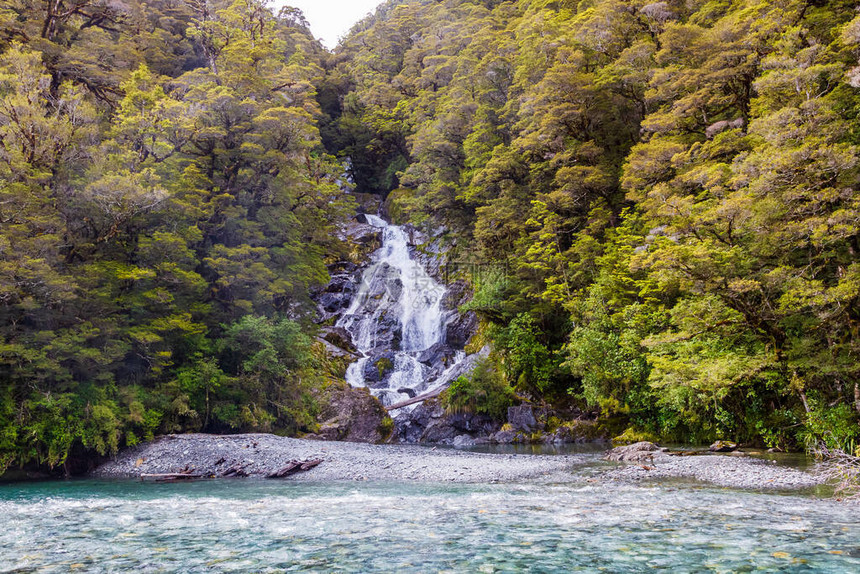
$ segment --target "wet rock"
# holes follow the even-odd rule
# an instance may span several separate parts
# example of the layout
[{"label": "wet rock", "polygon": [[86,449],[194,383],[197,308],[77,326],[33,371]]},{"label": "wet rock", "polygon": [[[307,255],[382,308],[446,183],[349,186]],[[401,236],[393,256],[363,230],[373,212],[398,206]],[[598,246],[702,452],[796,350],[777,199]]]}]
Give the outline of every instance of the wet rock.
[{"label": "wet rock", "polygon": [[[469,413],[447,413],[437,399],[430,399],[419,405],[410,412],[402,413],[395,418],[395,434],[400,442],[415,443],[454,444],[455,438],[465,436],[474,441],[480,441],[493,434],[500,428],[500,423],[484,415]],[[461,442],[466,439],[460,438]]]},{"label": "wet rock", "polygon": [[472,292],[468,284],[463,279],[458,279],[450,283],[446,284],[446,292],[442,300],[441,305],[444,310],[450,310],[454,311],[458,310],[460,306],[468,302],[472,299]]},{"label": "wet rock", "polygon": [[454,355],[454,351],[446,344],[440,342],[421,352],[418,357],[418,361],[428,366],[439,366],[443,367],[447,365],[448,360]]},{"label": "wet rock", "polygon": [[352,335],[345,329],[341,327],[323,327],[320,332],[323,339],[336,347],[347,351],[351,353],[358,353],[352,341]]},{"label": "wet rock", "polygon": [[638,463],[653,462],[655,458],[663,454],[662,448],[652,442],[642,441],[637,443],[617,447],[611,450],[606,454],[605,459],[612,461]]},{"label": "wet rock", "polygon": [[[390,299],[390,300],[395,301],[399,299],[403,289],[403,283],[399,276],[393,272],[388,274],[385,280],[385,291]],[[393,271],[389,266],[385,265],[386,271]]]},{"label": "wet rock", "polygon": [[729,441],[718,440],[712,444],[708,449],[712,452],[731,452],[737,450],[738,445]]},{"label": "wet rock", "polygon": [[446,324],[445,339],[450,346],[456,349],[463,349],[477,330],[479,322],[477,314],[471,311],[466,313],[456,315],[454,319],[450,321]]},{"label": "wet rock", "polygon": [[376,387],[378,383],[382,387],[386,386],[384,383],[387,377],[392,371],[394,367],[395,355],[391,350],[386,352],[378,353],[371,355],[369,360],[365,363],[363,372],[364,380],[372,387]]},{"label": "wet rock", "polygon": [[469,446],[473,446],[479,442],[476,439],[468,435],[464,434],[455,436],[451,444],[458,447]]},{"label": "wet rock", "polygon": [[390,418],[381,403],[364,388],[354,388],[343,382],[332,382],[328,387],[319,391],[317,397],[322,407],[318,420],[321,421],[318,433],[310,438],[341,441],[378,443],[387,439],[391,426]]},{"label": "wet rock", "polygon": [[508,407],[507,417],[508,423],[513,430],[516,431],[529,433],[541,430],[543,425],[539,423],[535,415],[534,408],[530,405],[520,405],[516,406]]},{"label": "wet rock", "polygon": [[490,440],[495,443],[500,444],[512,444],[516,441],[517,437],[517,433],[511,430],[501,430],[490,436]]},{"label": "wet rock", "polygon": [[318,305],[318,313],[320,322],[327,321],[333,322],[349,307],[360,285],[360,268],[352,262],[341,261],[329,266],[331,278],[328,284],[323,288],[311,295]]},{"label": "wet rock", "polygon": [[553,432],[543,436],[543,442],[550,444],[561,444],[578,443],[598,441],[605,438],[598,425],[595,421],[585,420],[574,420],[562,424]]},{"label": "wet rock", "polygon": [[314,296],[326,319],[342,312],[348,308],[358,288],[358,279],[355,272],[333,275],[330,281],[323,290]]},{"label": "wet rock", "polygon": [[402,326],[393,314],[383,312],[377,317],[376,321],[372,325],[373,332],[371,338],[375,346],[375,351],[379,352],[390,351],[396,351],[400,349],[402,337]]},{"label": "wet rock", "polygon": [[324,290],[325,293],[347,293],[352,294],[356,292],[358,287],[358,282],[354,276],[350,274],[339,274],[332,277],[329,283]]}]

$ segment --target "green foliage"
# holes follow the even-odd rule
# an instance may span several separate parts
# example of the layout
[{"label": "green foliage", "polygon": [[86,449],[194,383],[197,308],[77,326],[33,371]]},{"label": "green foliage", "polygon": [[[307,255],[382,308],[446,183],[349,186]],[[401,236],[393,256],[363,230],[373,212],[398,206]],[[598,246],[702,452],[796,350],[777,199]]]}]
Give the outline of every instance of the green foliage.
[{"label": "green foliage", "polygon": [[854,8],[847,2],[661,2],[631,1],[479,3],[459,0],[448,2],[389,2],[344,40],[331,74],[342,96],[343,139],[332,150],[362,159],[378,179],[401,157],[409,158],[391,205],[417,225],[444,226],[452,257],[492,272],[473,277],[474,299],[462,308],[479,314],[510,384],[543,400],[558,400],[560,387],[613,420],[678,440],[704,441],[720,436],[790,447],[808,440],[797,424],[806,419],[805,396],[817,393],[824,405],[810,426],[846,437],[839,413],[851,411],[858,377],[860,282],[857,268],[860,154],[857,125],[860,28]]},{"label": "green foliage", "polygon": [[487,415],[496,420],[505,420],[507,415],[507,408],[515,404],[515,395],[513,390],[505,381],[494,365],[488,358],[478,363],[470,377],[462,376],[451,383],[450,387],[443,392],[441,399],[443,406],[450,412],[467,412]]},{"label": "green foliage", "polygon": [[320,378],[305,332],[313,309],[308,292],[328,279],[325,262],[346,250],[333,232],[354,207],[339,184],[343,167],[321,147],[314,84],[321,79],[324,52],[300,18],[277,17],[261,2],[172,3],[163,1],[118,3],[21,0],[4,9],[0,22],[0,409],[0,470],[12,464],[62,465],[72,451],[105,454],[165,432],[271,429],[290,433],[312,423],[316,407],[307,390]]},{"label": "green foliage", "polygon": [[638,430],[632,427],[628,427],[622,434],[612,438],[612,444],[631,444],[643,441],[654,442],[658,442],[660,437],[650,432]]},{"label": "green foliage", "polygon": [[550,390],[555,378],[554,374],[559,369],[558,360],[545,344],[538,339],[540,333],[534,320],[530,315],[522,314],[516,317],[504,328],[498,327],[493,334],[493,339],[502,357],[502,364],[506,379],[514,384],[518,390],[538,396]]},{"label": "green foliage", "polygon": [[807,449],[811,451],[817,451],[822,445],[830,450],[838,450],[848,453],[853,453],[857,447],[860,436],[860,425],[858,425],[858,414],[856,410],[847,404],[841,404],[834,406],[829,406],[810,396],[809,404],[810,410],[806,415],[800,437]]},{"label": "green foliage", "polygon": [[682,441],[725,437],[787,447],[824,441],[843,446],[856,437],[860,305],[859,92],[860,24],[849,2],[650,2],[645,0],[389,2],[353,30],[334,54],[325,53],[293,9],[276,15],[261,1],[80,3],[19,0],[0,12],[0,467],[28,462],[59,466],[78,445],[104,454],[163,432],[312,428],[315,406],[308,391],[327,367],[310,352],[311,291],[327,281],[326,263],[350,255],[335,231],[355,206],[344,190],[344,165],[358,190],[387,194],[391,216],[430,228],[449,249],[447,258],[474,266],[475,298],[462,309],[477,312],[483,324],[480,340],[492,343],[499,368],[473,389],[460,380],[466,406],[480,386],[520,391],[545,402],[576,400],[616,423]]}]

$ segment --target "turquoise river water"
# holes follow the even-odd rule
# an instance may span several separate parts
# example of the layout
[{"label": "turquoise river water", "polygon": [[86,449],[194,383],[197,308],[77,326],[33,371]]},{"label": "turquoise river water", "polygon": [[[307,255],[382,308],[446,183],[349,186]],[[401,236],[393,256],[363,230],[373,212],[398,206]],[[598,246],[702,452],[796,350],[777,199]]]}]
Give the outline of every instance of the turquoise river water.
[{"label": "turquoise river water", "polygon": [[434,485],[395,483],[308,483],[284,481],[226,480],[179,484],[155,484],[132,481],[66,481],[0,485],[0,572],[646,572],[860,572],[860,515],[856,506],[811,496],[741,492],[682,483],[658,486],[588,483],[586,474],[565,484]]}]

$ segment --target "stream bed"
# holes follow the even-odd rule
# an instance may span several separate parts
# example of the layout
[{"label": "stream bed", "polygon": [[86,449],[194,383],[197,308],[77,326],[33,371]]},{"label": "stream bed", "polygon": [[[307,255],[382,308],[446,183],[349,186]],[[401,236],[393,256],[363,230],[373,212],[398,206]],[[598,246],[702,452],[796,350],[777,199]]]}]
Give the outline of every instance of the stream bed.
[{"label": "stream bed", "polygon": [[801,572],[860,572],[860,525],[856,506],[806,495],[733,491],[683,482],[664,484],[592,484],[586,471],[565,483],[451,484],[420,484],[399,482],[305,482],[246,480],[218,480],[179,484],[81,480],[0,485],[0,572],[452,572]]}]

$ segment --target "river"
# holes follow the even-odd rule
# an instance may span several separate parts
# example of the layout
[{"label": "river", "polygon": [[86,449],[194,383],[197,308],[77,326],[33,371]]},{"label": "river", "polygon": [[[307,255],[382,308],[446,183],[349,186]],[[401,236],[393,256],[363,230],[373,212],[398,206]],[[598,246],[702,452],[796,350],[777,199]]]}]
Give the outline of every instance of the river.
[{"label": "river", "polygon": [[564,483],[479,484],[465,485],[376,482],[301,483],[286,481],[227,480],[165,485],[127,481],[71,481],[0,485],[0,572],[392,572],[722,572],[860,572],[860,527],[855,506],[805,495],[767,494],[711,488],[683,482],[658,485],[591,484],[588,469]]}]

